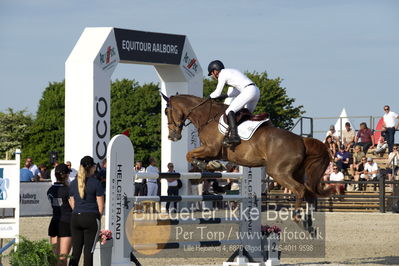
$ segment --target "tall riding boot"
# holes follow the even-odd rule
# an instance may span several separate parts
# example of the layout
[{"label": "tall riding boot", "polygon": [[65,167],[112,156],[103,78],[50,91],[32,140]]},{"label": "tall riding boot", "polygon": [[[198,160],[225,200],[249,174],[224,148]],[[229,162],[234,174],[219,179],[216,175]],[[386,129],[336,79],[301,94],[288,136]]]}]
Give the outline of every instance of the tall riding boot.
[{"label": "tall riding boot", "polygon": [[230,131],[229,137],[227,139],[226,137],[224,143],[225,145],[229,145],[231,146],[240,144],[241,141],[237,131],[237,126],[235,118],[235,113],[232,111],[231,110],[228,114],[228,120]]}]

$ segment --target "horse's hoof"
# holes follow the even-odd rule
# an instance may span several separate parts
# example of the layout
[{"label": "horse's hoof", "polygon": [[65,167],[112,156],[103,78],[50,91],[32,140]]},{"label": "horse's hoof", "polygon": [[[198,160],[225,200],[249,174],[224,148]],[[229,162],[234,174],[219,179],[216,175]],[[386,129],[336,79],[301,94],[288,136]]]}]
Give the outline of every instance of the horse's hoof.
[{"label": "horse's hoof", "polygon": [[199,169],[203,171],[206,170],[207,163],[204,161],[196,159],[193,159],[192,163],[198,167]]}]

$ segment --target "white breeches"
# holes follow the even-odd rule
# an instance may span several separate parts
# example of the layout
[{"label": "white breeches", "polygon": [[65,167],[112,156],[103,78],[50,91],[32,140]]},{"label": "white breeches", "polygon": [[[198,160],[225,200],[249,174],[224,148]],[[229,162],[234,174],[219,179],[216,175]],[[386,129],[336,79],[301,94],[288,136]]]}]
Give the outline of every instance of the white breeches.
[{"label": "white breeches", "polygon": [[[250,112],[253,112],[258,102],[260,97],[260,92],[259,90],[256,86],[252,85],[243,89],[243,91],[236,96],[232,101],[228,108],[225,110],[226,115],[231,111],[237,112],[243,108],[247,108]],[[237,89],[235,92],[238,91]]]}]

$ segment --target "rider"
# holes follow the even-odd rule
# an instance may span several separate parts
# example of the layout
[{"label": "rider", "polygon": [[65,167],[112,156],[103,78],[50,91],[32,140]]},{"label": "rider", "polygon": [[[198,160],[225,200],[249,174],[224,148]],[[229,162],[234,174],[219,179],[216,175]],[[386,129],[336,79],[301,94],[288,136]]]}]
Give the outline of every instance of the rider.
[{"label": "rider", "polygon": [[246,75],[235,69],[226,69],[221,61],[215,60],[208,64],[208,75],[219,81],[215,90],[215,91],[210,94],[211,99],[220,97],[225,84],[227,84],[235,88],[235,90],[229,90],[227,94],[229,96],[233,93],[238,93],[225,112],[228,118],[228,122],[230,129],[230,136],[223,143],[227,145],[238,145],[240,142],[240,138],[237,131],[237,125],[235,119],[235,113],[245,107],[251,112],[253,112],[259,100],[260,94],[259,88]]}]

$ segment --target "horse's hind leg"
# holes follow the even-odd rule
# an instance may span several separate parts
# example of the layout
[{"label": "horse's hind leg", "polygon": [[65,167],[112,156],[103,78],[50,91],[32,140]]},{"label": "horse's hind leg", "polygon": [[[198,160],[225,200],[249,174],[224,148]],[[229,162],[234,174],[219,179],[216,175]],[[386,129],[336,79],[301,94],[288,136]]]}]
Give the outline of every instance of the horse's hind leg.
[{"label": "horse's hind leg", "polygon": [[305,186],[297,181],[293,178],[292,174],[288,173],[284,173],[286,174],[271,175],[279,184],[290,190],[295,194],[296,200],[293,215],[293,219],[297,222],[299,222],[301,218],[301,214],[300,209],[303,199],[305,195]]}]

